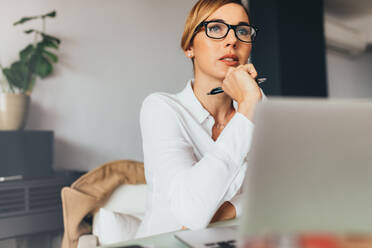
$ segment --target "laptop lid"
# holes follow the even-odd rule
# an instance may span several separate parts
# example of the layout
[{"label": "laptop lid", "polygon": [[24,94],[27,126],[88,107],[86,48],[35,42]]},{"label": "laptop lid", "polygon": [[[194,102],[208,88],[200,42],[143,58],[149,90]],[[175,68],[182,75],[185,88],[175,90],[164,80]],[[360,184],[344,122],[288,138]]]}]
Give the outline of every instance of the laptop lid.
[{"label": "laptop lid", "polygon": [[244,211],[241,223],[240,236],[260,235],[266,233],[290,233],[302,231],[367,232],[372,232],[372,101],[352,101],[309,99],[305,100],[295,99],[271,99],[258,107],[255,119],[255,131],[250,154],[250,161],[245,183],[245,190]]}]

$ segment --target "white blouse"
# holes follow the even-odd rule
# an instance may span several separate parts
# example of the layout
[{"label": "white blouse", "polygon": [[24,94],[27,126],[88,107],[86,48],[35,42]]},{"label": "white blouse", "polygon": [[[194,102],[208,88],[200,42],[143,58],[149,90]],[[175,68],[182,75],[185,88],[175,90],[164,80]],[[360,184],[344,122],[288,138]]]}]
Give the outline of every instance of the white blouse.
[{"label": "white blouse", "polygon": [[[207,226],[218,209],[225,201],[230,201],[236,209],[238,217],[241,213],[241,189],[247,167],[246,157],[250,148],[253,131],[253,123],[241,113],[236,112],[220,134],[215,142],[212,138],[212,130],[215,120],[201,104],[194,94],[192,87],[193,80],[189,80],[184,90],[177,94],[159,93],[153,93],[146,97],[142,105],[140,116],[140,122],[143,144],[145,175],[149,191],[145,216],[137,233],[136,238],[179,230],[184,226],[190,229],[201,229]],[[234,100],[234,106],[237,110],[237,104]]]}]

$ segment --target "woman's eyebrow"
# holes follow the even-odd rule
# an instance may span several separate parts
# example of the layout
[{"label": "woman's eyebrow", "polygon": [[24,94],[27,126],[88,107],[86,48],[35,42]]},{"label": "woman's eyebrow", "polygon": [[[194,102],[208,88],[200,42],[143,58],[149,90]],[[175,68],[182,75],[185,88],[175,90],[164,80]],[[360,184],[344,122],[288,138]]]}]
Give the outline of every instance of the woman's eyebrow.
[{"label": "woman's eyebrow", "polygon": [[[215,21],[222,22],[226,23],[226,21],[222,19],[217,19],[215,18],[208,21]],[[239,22],[238,25],[244,24],[247,25],[251,25],[247,22]]]},{"label": "woman's eyebrow", "polygon": [[217,19],[215,18],[208,21],[215,21],[222,22],[226,22],[222,19]]},{"label": "woman's eyebrow", "polygon": [[238,26],[239,25],[244,24],[249,25],[251,25],[247,22],[239,22]]}]

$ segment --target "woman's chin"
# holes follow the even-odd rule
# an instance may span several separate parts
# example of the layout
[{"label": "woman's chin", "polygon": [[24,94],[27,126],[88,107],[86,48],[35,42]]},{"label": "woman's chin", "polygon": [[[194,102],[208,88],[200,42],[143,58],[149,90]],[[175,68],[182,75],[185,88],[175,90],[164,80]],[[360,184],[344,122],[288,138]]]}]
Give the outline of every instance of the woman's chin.
[{"label": "woman's chin", "polygon": [[218,70],[220,71],[216,71],[210,74],[213,78],[220,79],[222,80],[226,77],[227,73],[227,69],[226,71],[224,70]]},{"label": "woman's chin", "polygon": [[229,69],[225,69],[221,71],[218,76],[219,79],[224,80],[227,74],[228,70]]},{"label": "woman's chin", "polygon": [[233,68],[235,68],[239,66],[240,65],[233,66],[229,66],[225,65],[219,68],[222,68],[219,70],[220,74],[219,76],[225,78],[230,67]]}]

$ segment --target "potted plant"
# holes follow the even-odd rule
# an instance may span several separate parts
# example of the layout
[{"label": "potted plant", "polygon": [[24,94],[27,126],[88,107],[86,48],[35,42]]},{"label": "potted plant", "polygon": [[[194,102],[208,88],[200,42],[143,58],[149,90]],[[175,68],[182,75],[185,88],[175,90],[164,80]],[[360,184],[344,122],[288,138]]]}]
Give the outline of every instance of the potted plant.
[{"label": "potted plant", "polygon": [[2,80],[0,79],[1,88],[0,99],[0,130],[20,130],[25,127],[30,101],[30,96],[34,87],[37,78],[45,78],[51,74],[53,70],[53,64],[58,61],[57,55],[50,50],[53,49],[58,49],[60,42],[58,38],[45,33],[45,26],[46,18],[54,18],[56,15],[56,10],[43,15],[28,17],[23,17],[12,25],[19,25],[32,20],[41,19],[42,25],[41,30],[33,29],[25,30],[25,34],[33,34],[33,42],[20,51],[18,60],[14,62],[8,67],[4,67],[0,64],[0,68],[4,76]]}]

